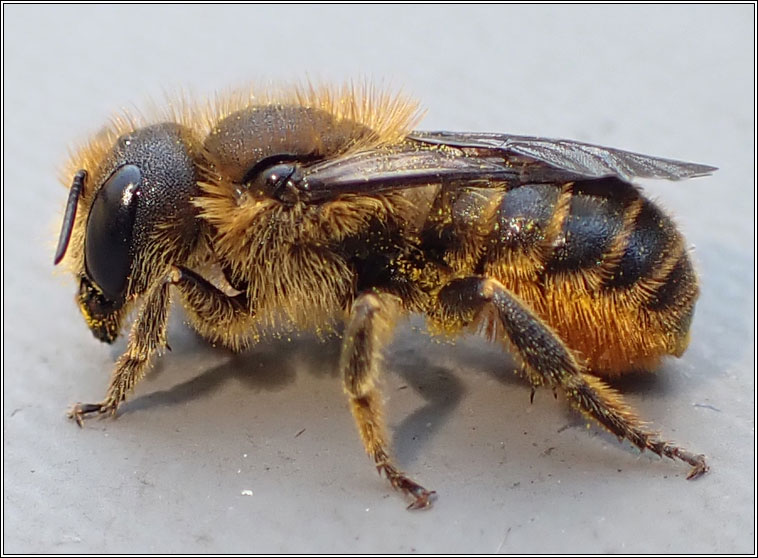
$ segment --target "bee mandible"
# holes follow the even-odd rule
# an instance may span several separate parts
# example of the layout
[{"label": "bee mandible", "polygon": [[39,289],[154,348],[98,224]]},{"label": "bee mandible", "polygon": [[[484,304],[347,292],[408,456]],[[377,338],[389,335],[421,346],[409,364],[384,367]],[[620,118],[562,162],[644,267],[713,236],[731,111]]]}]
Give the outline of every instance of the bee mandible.
[{"label": "bee mandible", "polygon": [[684,240],[670,218],[632,182],[639,177],[678,180],[711,174],[715,167],[664,159],[573,141],[492,133],[415,132],[419,106],[403,97],[353,85],[339,88],[308,86],[266,95],[239,94],[199,107],[185,106],[147,123],[135,118],[117,118],[71,158],[66,175],[71,186],[54,263],[64,261],[78,283],[77,303],[94,337],[110,344],[121,334],[130,313],[135,311],[125,352],[116,363],[105,398],[97,403],[76,403],[68,415],[79,423],[93,415],[114,414],[148,370],[153,357],[167,345],[167,319],[172,291],[177,294],[192,327],[208,340],[243,351],[271,328],[338,330],[344,323],[339,371],[365,449],[392,486],[411,499],[410,509],[429,507],[435,495],[398,469],[393,461],[382,414],[381,355],[399,318],[412,313],[423,313],[432,333],[451,336],[475,330],[512,351],[530,384],[563,391],[573,407],[638,448],[691,465],[690,479],[708,471],[705,457],[671,443],[645,425],[606,379],[633,370],[654,368],[665,355],[681,356],[686,347],[699,284]]}]

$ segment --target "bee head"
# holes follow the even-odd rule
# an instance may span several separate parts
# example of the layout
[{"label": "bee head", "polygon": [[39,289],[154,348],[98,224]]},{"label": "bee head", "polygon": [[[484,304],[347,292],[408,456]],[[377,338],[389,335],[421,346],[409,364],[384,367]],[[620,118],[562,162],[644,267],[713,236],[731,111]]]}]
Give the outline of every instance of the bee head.
[{"label": "bee head", "polygon": [[69,266],[79,280],[78,304],[90,329],[98,340],[110,343],[117,338],[129,305],[165,275],[170,264],[185,260],[194,248],[198,234],[196,211],[192,202],[198,191],[195,158],[196,143],[186,128],[174,123],[163,123],[123,133],[94,167],[80,170],[74,176],[55,258],[56,265],[68,254]]}]

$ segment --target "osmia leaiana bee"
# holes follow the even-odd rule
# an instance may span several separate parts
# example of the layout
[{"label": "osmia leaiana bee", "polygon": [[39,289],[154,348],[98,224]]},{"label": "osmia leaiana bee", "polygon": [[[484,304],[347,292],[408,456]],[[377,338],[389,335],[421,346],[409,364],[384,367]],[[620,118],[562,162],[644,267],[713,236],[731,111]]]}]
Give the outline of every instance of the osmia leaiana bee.
[{"label": "osmia leaiana bee", "polygon": [[704,457],[668,442],[646,426],[604,378],[656,366],[663,356],[684,352],[699,286],[684,240],[669,217],[631,183],[636,178],[682,179],[711,174],[713,167],[664,159],[572,141],[500,134],[413,131],[420,115],[416,103],[364,87],[341,87],[305,87],[264,95],[233,95],[202,108],[187,107],[150,122],[118,118],[71,158],[66,176],[71,187],[54,262],[64,262],[78,281],[78,304],[92,333],[109,344],[121,334],[127,315],[135,310],[125,353],[117,361],[106,396],[100,403],[74,405],[69,415],[79,423],[91,415],[113,414],[149,368],[152,357],[166,345],[166,327],[172,290],[185,309],[192,327],[209,340],[241,351],[269,327],[329,330],[344,324],[339,369],[364,447],[393,487],[410,497],[413,509],[430,506],[432,493],[394,466],[381,411],[381,354],[399,317],[412,313],[423,313],[432,332],[449,335],[476,329],[512,351],[530,384],[562,390],[572,405],[619,437],[645,450],[690,464],[690,479],[709,470]]}]

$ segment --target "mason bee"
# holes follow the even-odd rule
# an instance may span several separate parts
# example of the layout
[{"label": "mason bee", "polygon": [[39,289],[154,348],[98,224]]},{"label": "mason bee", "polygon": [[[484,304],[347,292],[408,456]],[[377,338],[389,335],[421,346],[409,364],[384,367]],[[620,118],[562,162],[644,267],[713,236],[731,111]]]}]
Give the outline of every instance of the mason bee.
[{"label": "mason bee", "polygon": [[562,390],[573,406],[617,436],[642,449],[692,465],[688,479],[709,471],[705,458],[667,441],[646,426],[606,379],[633,370],[654,368],[665,355],[679,356],[684,352],[699,286],[684,240],[669,217],[631,182],[636,178],[682,179],[709,175],[714,167],[659,158],[573,141],[500,134],[413,131],[420,115],[417,105],[401,96],[353,86],[338,88],[308,86],[269,94],[238,94],[196,108],[188,104],[148,121],[125,117],[116,119],[71,158],[65,175],[71,186],[54,261],[65,263],[78,281],[77,303],[94,337],[110,344],[120,335],[129,314],[135,312],[125,352],[118,360],[103,401],[75,404],[68,415],[79,424],[92,415],[113,414],[145,374],[154,355],[167,345],[167,318],[173,293],[185,309],[192,327],[206,339],[242,351],[271,328],[337,330],[344,323],[339,371],[364,447],[391,485],[411,499],[410,509],[430,506],[434,495],[393,464],[382,413],[381,356],[397,320],[408,313],[423,313],[433,334],[451,335],[476,330],[511,350],[531,385]]}]

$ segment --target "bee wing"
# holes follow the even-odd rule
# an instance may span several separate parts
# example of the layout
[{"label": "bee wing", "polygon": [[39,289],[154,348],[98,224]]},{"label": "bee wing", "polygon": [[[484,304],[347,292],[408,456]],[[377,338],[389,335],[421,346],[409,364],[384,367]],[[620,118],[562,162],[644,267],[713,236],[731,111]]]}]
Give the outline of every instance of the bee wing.
[{"label": "bee wing", "polygon": [[[652,178],[678,180],[712,174],[716,167],[660,158],[573,141],[499,134],[441,132],[415,132],[408,136],[409,141],[399,146],[352,154],[306,167],[302,180],[298,182],[299,198],[305,201],[318,201],[344,194],[371,194],[432,184],[487,188],[507,188],[529,183],[542,183],[613,177],[629,182],[636,178]],[[439,149],[440,145],[457,149]]]},{"label": "bee wing", "polygon": [[424,144],[443,145],[468,150],[493,150],[501,154],[504,160],[512,164],[518,164],[518,159],[541,163],[553,169],[567,173],[559,178],[589,178],[616,177],[628,182],[636,178],[647,178],[679,180],[709,175],[718,168],[711,166],[656,157],[570,140],[488,133],[461,133],[442,131],[428,132],[414,132],[407,138]]},{"label": "bee wing", "polygon": [[467,156],[436,149],[420,149],[412,144],[399,147],[362,152],[315,164],[304,168],[303,176],[298,182],[299,199],[306,201],[317,201],[331,198],[344,194],[373,194],[434,184],[453,185],[463,185],[482,188],[505,187],[523,182],[523,173],[518,169],[510,168],[482,156]]}]

